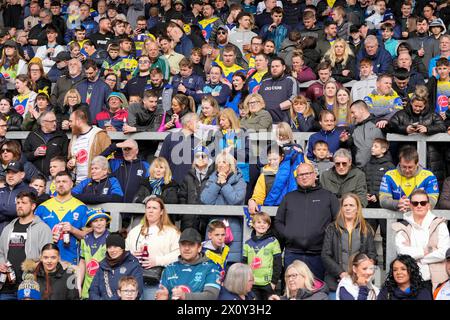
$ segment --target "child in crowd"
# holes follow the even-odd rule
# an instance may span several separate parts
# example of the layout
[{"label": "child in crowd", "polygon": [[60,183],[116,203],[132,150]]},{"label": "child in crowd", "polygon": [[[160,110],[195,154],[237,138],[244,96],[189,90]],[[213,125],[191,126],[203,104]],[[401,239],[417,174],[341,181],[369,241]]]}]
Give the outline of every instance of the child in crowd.
[{"label": "child in crowd", "polygon": [[[95,208],[88,211],[87,216],[86,227],[91,229],[92,231],[87,234],[81,241],[80,252],[80,261],[78,266],[79,272],[79,281],[78,286],[81,293],[81,299],[89,299],[89,289],[96,273],[99,268],[100,262],[106,257],[106,239],[110,233],[107,229],[107,226],[111,219],[109,214],[107,214],[102,208]],[[119,285],[119,291],[120,289],[120,283]]]},{"label": "child in crowd", "polygon": [[117,293],[120,298],[120,300],[135,300],[137,299],[138,291],[138,284],[136,278],[132,276],[124,276],[126,277],[122,277],[119,281]]},{"label": "child in crowd", "polygon": [[228,254],[230,249],[225,243],[226,230],[226,226],[223,221],[217,220],[213,220],[209,222],[207,229],[208,239],[202,243],[202,251],[206,257],[216,264],[219,268],[221,276],[221,281],[223,281],[225,276],[225,270],[227,262]]},{"label": "child in crowd", "polygon": [[394,29],[392,25],[388,23],[384,23],[381,28],[382,38],[384,44],[384,48],[389,52],[393,59],[397,56],[397,48],[399,43],[398,40],[394,39],[393,37],[394,33]]},{"label": "child in crowd", "polygon": [[243,262],[249,264],[253,272],[254,280],[253,290],[258,300],[266,300],[273,294],[281,275],[282,265],[281,250],[279,242],[275,237],[270,229],[271,223],[270,216],[264,212],[258,212],[254,215],[253,222],[253,230],[250,239],[245,242],[243,249]]},{"label": "child in crowd", "polygon": [[334,166],[333,160],[332,162],[332,158],[330,154],[327,142],[323,141],[324,140],[319,140],[314,143],[313,150],[314,158],[312,162],[314,165],[319,176],[320,175]]},{"label": "child in crowd", "polygon": [[249,111],[248,105],[246,105],[243,103],[239,103],[238,107],[239,109],[239,120],[241,120],[246,119],[249,115],[250,112]]},{"label": "child in crowd", "polygon": [[56,186],[54,180],[57,174],[58,173],[62,171],[66,170],[66,161],[64,157],[60,156],[55,156],[50,160],[50,164],[49,168],[50,176],[47,182],[46,187],[46,192],[52,197],[56,196]]},{"label": "child in crowd", "polygon": [[38,199],[37,200],[37,206],[50,199],[50,196],[45,192],[46,188],[46,183],[47,181],[44,176],[43,176],[39,174],[39,175],[34,176],[31,180],[29,186],[35,189],[37,192]]},{"label": "child in crowd", "polygon": [[194,73],[202,77],[203,78],[205,78],[204,64],[202,62],[203,57],[202,56],[202,49],[200,48],[193,48],[190,58],[191,62],[192,60]]},{"label": "child in crowd", "polygon": [[[366,176],[368,208],[380,208],[379,200],[378,196],[382,179],[384,175],[388,170],[395,169],[392,159],[389,152],[389,143],[386,139],[377,138],[373,140],[371,151],[372,156],[369,161],[365,166],[363,170],[365,172]],[[375,232],[380,225],[380,233],[382,237],[383,261],[385,261],[386,255],[386,219],[367,219],[367,221],[372,227]]]},{"label": "child in crowd", "polygon": [[202,77],[194,73],[194,65],[192,61],[184,57],[179,63],[180,73],[174,76],[172,82],[174,93],[182,93],[186,95],[190,95],[194,92],[197,92],[198,90],[202,90],[204,85],[204,81]]},{"label": "child in crowd", "polygon": [[121,62],[122,60],[123,59],[119,56],[120,50],[120,48],[118,43],[111,43],[108,47],[107,51],[108,53],[108,57],[104,61],[102,65],[103,74],[106,76],[108,74],[113,73],[120,77],[120,71],[119,71],[122,66]]}]

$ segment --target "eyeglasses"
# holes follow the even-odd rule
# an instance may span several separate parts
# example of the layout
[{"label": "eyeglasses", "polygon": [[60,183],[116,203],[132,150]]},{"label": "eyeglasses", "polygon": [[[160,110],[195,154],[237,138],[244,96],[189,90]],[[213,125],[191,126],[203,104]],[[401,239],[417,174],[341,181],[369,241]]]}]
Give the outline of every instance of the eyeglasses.
[{"label": "eyeglasses", "polygon": [[8,152],[12,152],[12,150],[7,148],[3,148],[5,149],[1,149],[2,154],[3,153]]},{"label": "eyeglasses", "polygon": [[196,154],[195,157],[197,159],[205,159],[209,157],[205,154]]},{"label": "eyeglasses", "polygon": [[225,35],[228,33],[225,31],[218,31],[217,33],[218,35],[223,34],[221,35]]},{"label": "eyeglasses", "polygon": [[292,279],[294,280],[298,278],[299,274],[295,273],[297,274],[289,274],[289,275],[287,274],[285,275],[286,279]]},{"label": "eyeglasses", "polygon": [[150,64],[150,61],[148,60],[141,60],[137,63],[142,64]]},{"label": "eyeglasses", "polygon": [[313,172],[305,172],[307,173],[297,174],[297,177],[307,177],[312,175],[313,174],[315,173]]},{"label": "eyeglasses", "polygon": [[339,166],[346,167],[348,166],[348,162],[335,162],[335,166],[337,167]]},{"label": "eyeglasses", "polygon": [[247,104],[251,105],[260,104],[260,101],[251,101]]},{"label": "eyeglasses", "polygon": [[411,201],[412,206],[417,207],[420,203],[420,206],[424,207],[425,206],[430,202],[427,201]]}]

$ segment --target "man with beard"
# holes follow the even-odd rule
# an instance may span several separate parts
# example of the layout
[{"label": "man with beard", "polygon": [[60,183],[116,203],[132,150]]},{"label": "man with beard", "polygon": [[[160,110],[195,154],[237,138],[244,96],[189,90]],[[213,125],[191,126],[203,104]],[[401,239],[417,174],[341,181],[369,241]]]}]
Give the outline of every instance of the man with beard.
[{"label": "man with beard", "polygon": [[127,98],[134,95],[140,96],[142,99],[145,88],[150,81],[150,67],[151,63],[148,56],[143,55],[138,58],[138,74],[129,80],[125,86],[123,92]]},{"label": "man with beard", "polygon": [[105,50],[107,49],[107,44],[114,38],[114,34],[112,33],[111,20],[108,18],[102,18],[99,22],[99,28],[98,32],[94,33],[89,36],[89,39],[95,44],[97,48]]},{"label": "man with beard", "polygon": [[36,192],[24,182],[25,175],[24,168],[23,164],[19,161],[10,161],[6,169],[6,182],[4,187],[0,189],[0,201],[1,205],[0,210],[0,233],[2,232],[3,228],[15,218],[16,218],[16,208],[15,199],[18,194],[22,191],[32,192]]},{"label": "man with beard", "polygon": [[[144,91],[151,90],[155,91],[158,96],[158,106],[162,106],[163,110],[167,111],[171,108],[172,104],[173,86],[163,79],[163,75],[162,71],[158,68],[154,68],[152,67],[150,71],[150,84],[147,84]],[[144,90],[140,92],[142,93]]]},{"label": "man with beard", "polygon": [[70,159],[67,164],[68,170],[73,170],[76,176],[76,183],[80,182],[88,177],[89,165],[93,158],[101,154],[111,143],[111,139],[105,131],[95,126],[90,126],[88,123],[88,118],[86,113],[81,110],[75,110],[70,116],[69,123],[72,130],[72,138],[69,145],[68,158]]},{"label": "man with beard", "polygon": [[[4,228],[0,238],[0,272],[6,273],[8,268],[7,262],[9,262],[16,275],[16,279],[22,279],[21,263],[27,259],[35,260],[40,258],[40,249],[46,244],[52,241],[52,233],[49,227],[38,217],[34,215],[37,199],[35,193],[23,191],[16,196],[16,210],[18,218],[15,219]],[[6,282],[0,290],[0,300],[17,300],[17,291],[20,281],[16,280],[15,284]]]},{"label": "man with beard", "polygon": [[[73,182],[69,173],[65,171],[58,173],[55,178],[56,190],[56,196],[48,200],[39,206],[36,210],[36,216],[40,217],[50,228],[53,234],[53,243],[57,244],[60,251],[61,260],[76,265],[79,259],[79,242],[91,229],[81,230],[86,224],[88,207],[77,199],[72,196],[71,191],[73,187]],[[65,235],[68,234],[69,238]]]},{"label": "man with beard", "polygon": [[111,91],[110,87],[100,78],[99,68],[94,60],[87,60],[85,64],[85,69],[86,79],[83,80],[76,85],[76,88],[80,94],[83,103],[89,104],[90,119],[95,119],[96,115],[103,110],[103,107],[107,105],[107,99]]},{"label": "man with beard", "polygon": [[85,78],[82,74],[82,65],[79,60],[74,58],[74,59],[69,60],[67,70],[67,74],[62,76],[57,80],[54,88],[51,95],[51,101],[52,105],[59,106],[64,106],[64,98],[67,92],[75,86]]},{"label": "man with beard", "polygon": [[289,122],[289,109],[291,105],[291,100],[298,95],[298,87],[297,80],[292,77],[285,74],[286,67],[285,62],[282,58],[277,57],[272,60],[270,67],[272,76],[262,80],[258,93],[261,95],[266,103],[266,109],[271,115],[274,123],[285,122]]}]

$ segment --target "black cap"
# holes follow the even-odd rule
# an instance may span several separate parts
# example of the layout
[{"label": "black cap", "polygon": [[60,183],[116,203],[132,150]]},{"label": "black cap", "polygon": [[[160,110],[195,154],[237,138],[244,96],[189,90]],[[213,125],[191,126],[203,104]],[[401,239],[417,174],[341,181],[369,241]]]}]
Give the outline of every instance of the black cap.
[{"label": "black cap", "polygon": [[15,41],[11,40],[7,40],[4,44],[4,47],[12,47],[17,48],[17,43]]},{"label": "black cap", "polygon": [[191,1],[191,3],[192,5],[197,4],[203,5],[203,0],[195,0]]},{"label": "black cap", "polygon": [[2,38],[6,36],[6,34],[7,36],[9,32],[7,28],[0,28],[0,37]]},{"label": "black cap", "polygon": [[351,25],[349,31],[350,33],[354,33],[359,32],[360,26],[358,25]]},{"label": "black cap", "polygon": [[69,52],[65,51],[61,52],[59,52],[55,58],[54,60],[57,62],[66,61],[71,60],[71,56]]},{"label": "black cap", "polygon": [[200,243],[202,242],[202,238],[200,234],[196,229],[192,228],[187,228],[181,233],[180,237],[179,242],[183,242],[185,241],[195,243]]},{"label": "black cap", "polygon": [[11,161],[7,166],[6,171],[10,170],[16,172],[22,172],[24,171],[24,167],[22,163],[19,161]]},{"label": "black cap", "polygon": [[123,249],[125,249],[125,239],[118,233],[111,233],[106,239],[106,247],[108,248],[112,246],[119,247]]}]

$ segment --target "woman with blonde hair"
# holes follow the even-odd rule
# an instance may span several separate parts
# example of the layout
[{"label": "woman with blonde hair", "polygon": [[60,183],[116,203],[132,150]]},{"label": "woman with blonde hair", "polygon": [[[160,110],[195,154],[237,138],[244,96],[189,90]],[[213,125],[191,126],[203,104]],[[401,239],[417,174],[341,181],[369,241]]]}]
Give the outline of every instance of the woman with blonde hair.
[{"label": "woman with blonde hair", "polygon": [[241,263],[234,263],[227,271],[225,279],[219,295],[218,300],[255,300],[255,295],[252,291],[254,280],[253,272],[249,265]]},{"label": "woman with blonde hair", "polygon": [[209,125],[218,125],[218,119],[220,111],[220,109],[217,101],[214,97],[210,96],[206,96],[202,98],[201,103],[201,111],[199,119],[202,124]]},{"label": "woman with blonde hair", "polygon": [[347,127],[351,126],[353,121],[351,115],[350,107],[352,103],[350,92],[346,87],[342,87],[337,90],[336,95],[336,104],[333,109],[333,113],[334,113],[337,121],[336,126],[339,127]]},{"label": "woman with blonde hair", "polygon": [[340,83],[346,83],[354,79],[355,59],[354,55],[348,43],[343,39],[336,39],[336,41],[332,44],[330,48],[324,55],[323,61],[327,61],[330,62],[332,69],[332,77]]},{"label": "woman with blonde hair", "polygon": [[303,261],[295,260],[285,269],[285,278],[286,286],[285,295],[281,296],[273,295],[268,300],[328,300],[328,288],[324,282],[316,278],[308,267]]},{"label": "woman with blonde hair", "polygon": [[83,111],[87,115],[89,124],[91,123],[90,116],[88,109],[89,107],[86,103],[82,103],[81,97],[77,89],[72,88],[68,90],[64,97],[64,101],[62,106],[55,106],[55,113],[57,117],[58,123],[61,127],[61,129],[65,131],[70,130],[69,122],[70,114],[79,109]]},{"label": "woman with blonde hair", "polygon": [[179,231],[170,219],[164,201],[155,195],[151,195],[144,200],[145,206],[145,214],[140,224],[131,229],[126,239],[126,250],[130,251],[140,262],[143,270],[144,285],[143,300],[154,300],[155,294],[159,287],[159,283],[163,269],[167,265],[176,261],[180,253],[178,244],[180,235]]},{"label": "woman with blonde hair", "polygon": [[242,119],[240,123],[242,128],[249,130],[253,130],[257,131],[261,130],[264,131],[270,131],[272,128],[272,117],[269,112],[265,108],[265,102],[263,98],[260,94],[256,93],[252,93],[245,98],[243,103],[248,106],[249,114],[246,118]]},{"label": "woman with blonde hair", "polygon": [[290,125],[292,130],[296,132],[310,132],[318,130],[319,126],[315,118],[314,110],[312,108],[310,102],[305,96],[299,95],[292,100],[292,104],[290,108],[290,118],[291,120]]},{"label": "woman with blonde hair", "polygon": [[338,283],[342,279],[348,275],[347,270],[351,255],[358,253],[366,253],[371,259],[375,261],[377,256],[374,240],[374,231],[364,218],[362,212],[362,205],[358,196],[352,193],[348,193],[341,198],[341,207],[335,221],[327,227],[322,249],[322,259],[325,269],[325,281],[332,292],[329,297],[334,299]]},{"label": "woman with blonde hair", "polygon": [[154,159],[149,168],[149,178],[141,178],[140,186],[136,195],[133,200],[134,203],[142,203],[147,196],[154,195],[160,197],[165,203],[174,204],[178,203],[178,185],[172,178],[172,173],[169,165],[166,159],[162,157]]}]

